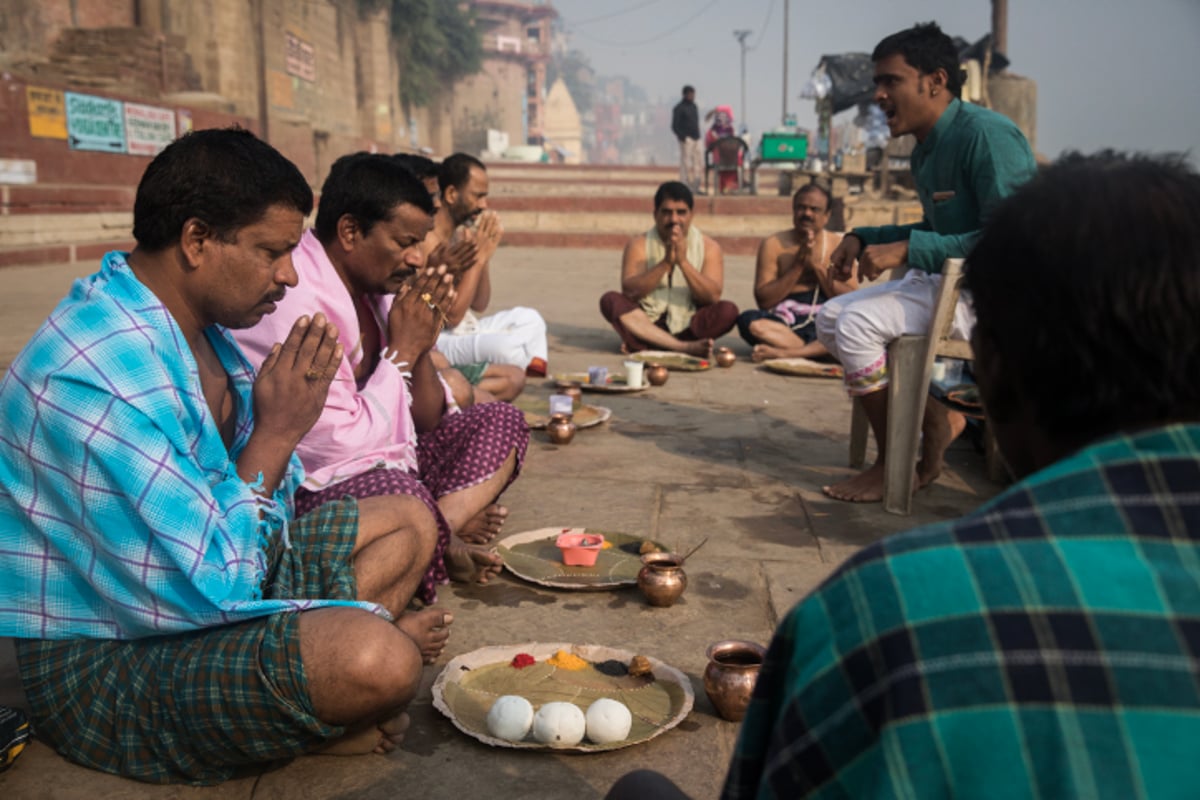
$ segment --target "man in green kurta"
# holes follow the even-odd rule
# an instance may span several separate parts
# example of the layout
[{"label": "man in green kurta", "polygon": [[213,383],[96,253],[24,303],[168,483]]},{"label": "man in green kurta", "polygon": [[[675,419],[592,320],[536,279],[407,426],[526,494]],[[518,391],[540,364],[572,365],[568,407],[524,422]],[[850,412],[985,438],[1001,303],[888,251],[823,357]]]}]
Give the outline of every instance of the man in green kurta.
[{"label": "man in green kurta", "polygon": [[[817,337],[844,366],[847,390],[864,408],[878,445],[878,461],[865,472],[823,489],[831,498],[868,503],[883,498],[888,376],[886,346],[904,334],[924,334],[929,328],[943,261],[967,256],[992,208],[1036,173],[1036,162],[1026,139],[1017,127],[1002,115],[960,100],[961,78],[955,45],[933,22],[893,34],[879,43],[872,56],[875,66],[876,101],[885,113],[892,135],[914,134],[918,143],[911,154],[911,166],[924,214],[922,221],[913,225],[854,228],[831,256],[833,273],[848,277],[857,259],[860,281],[874,280],[885,270],[908,266],[904,279],[858,290],[825,303],[817,319]],[[919,487],[934,481],[941,472],[944,452],[966,423],[962,416],[937,403],[928,403],[923,424],[922,455],[917,467]],[[951,337],[967,340],[975,321],[969,297],[964,295],[955,311]]]}]

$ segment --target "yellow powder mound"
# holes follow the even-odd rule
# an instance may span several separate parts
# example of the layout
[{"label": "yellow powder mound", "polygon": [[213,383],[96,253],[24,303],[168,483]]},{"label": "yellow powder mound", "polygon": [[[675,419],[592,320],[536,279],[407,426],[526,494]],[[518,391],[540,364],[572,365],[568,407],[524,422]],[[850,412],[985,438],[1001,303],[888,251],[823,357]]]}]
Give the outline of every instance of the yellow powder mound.
[{"label": "yellow powder mound", "polygon": [[560,649],[552,657],[548,659],[548,663],[556,667],[567,670],[574,671],[581,670],[588,666],[588,662],[584,659],[568,652]]}]

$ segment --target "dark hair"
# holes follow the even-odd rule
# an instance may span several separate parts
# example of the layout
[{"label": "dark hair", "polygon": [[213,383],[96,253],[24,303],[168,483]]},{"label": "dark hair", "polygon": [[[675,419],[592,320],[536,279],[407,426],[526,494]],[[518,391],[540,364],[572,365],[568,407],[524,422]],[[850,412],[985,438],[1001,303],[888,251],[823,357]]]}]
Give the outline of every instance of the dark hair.
[{"label": "dark hair", "polygon": [[428,157],[416,154],[404,153],[398,153],[391,156],[394,161],[422,181],[439,176],[440,168],[438,164]]},{"label": "dark hair", "polygon": [[694,93],[695,91],[694,87],[690,85],[685,85],[682,90],[682,94],[686,94],[690,92]]},{"label": "dark hair", "polygon": [[889,35],[879,42],[872,53],[871,59],[875,62],[899,53],[908,64],[922,74],[931,74],[938,69],[944,69],[947,75],[947,89],[956,97],[960,97],[963,80],[958,51],[952,39],[942,31],[936,22],[915,25],[911,28]]},{"label": "dark hair", "polygon": [[998,357],[1002,371],[989,412],[1001,419],[1011,417],[1018,407],[1018,394],[1044,434],[1063,444],[1079,446],[1111,433],[1173,421],[1200,420],[1200,193],[1200,178],[1181,156],[1128,156],[1107,151],[1086,157],[1072,153],[1044,171],[998,207],[967,261],[964,286],[971,291],[977,316],[976,339]]},{"label": "dark hair", "polygon": [[313,208],[313,192],[296,166],[275,149],[248,131],[240,128],[198,130],[183,135],[158,154],[147,167],[138,185],[133,208],[133,235],[140,247],[151,252],[160,251],[179,241],[185,221],[192,218],[202,220],[221,241],[232,241],[238,231],[261,220],[270,207],[279,205],[296,210],[307,216]]},{"label": "dark hair", "polygon": [[486,167],[480,160],[466,153],[456,153],[443,160],[438,174],[439,188],[444,193],[448,187],[453,187],[460,190],[469,182],[471,169],[476,168],[486,172]]},{"label": "dark hair", "polygon": [[822,195],[825,200],[825,210],[828,211],[832,209],[833,198],[831,193],[827,188],[816,182],[811,182],[798,188],[792,197],[793,208],[796,200],[802,193],[812,192],[816,192]]},{"label": "dark hair", "polygon": [[683,201],[689,209],[693,208],[694,200],[692,192],[686,184],[678,181],[668,181],[659,186],[654,196],[654,208],[656,212],[665,200]]},{"label": "dark hair", "polygon": [[389,156],[365,153],[357,153],[341,157],[335,162],[322,188],[315,226],[316,237],[324,244],[329,244],[336,237],[338,221],[345,215],[350,215],[358,224],[365,236],[376,223],[387,220],[399,205],[411,204],[432,215],[434,208],[428,191],[421,181]]}]

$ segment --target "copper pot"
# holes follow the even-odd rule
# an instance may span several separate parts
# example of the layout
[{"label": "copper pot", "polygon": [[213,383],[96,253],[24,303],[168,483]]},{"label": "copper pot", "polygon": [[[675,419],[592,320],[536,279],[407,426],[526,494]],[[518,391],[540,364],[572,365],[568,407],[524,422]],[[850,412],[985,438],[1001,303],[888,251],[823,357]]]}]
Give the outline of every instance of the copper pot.
[{"label": "copper pot", "polygon": [[712,644],[707,651],[708,662],[704,674],[704,684],[707,695],[722,718],[731,721],[741,721],[749,704],[757,678],[766,654],[765,648],[755,643],[741,640],[725,640]]},{"label": "copper pot", "polygon": [[563,445],[570,443],[575,434],[576,426],[574,422],[565,414],[555,414],[551,418],[547,426],[547,432],[552,443]]},{"label": "copper pot", "polygon": [[682,568],[682,560],[677,554],[660,552],[644,554],[641,558],[643,565],[637,576],[637,583],[650,605],[660,607],[672,606],[687,587],[687,577]]},{"label": "copper pot", "polygon": [[572,401],[572,406],[574,410],[578,410],[582,401],[582,391],[580,382],[571,382],[561,386],[557,392],[571,397]]},{"label": "copper pot", "polygon": [[731,367],[737,359],[736,355],[729,347],[719,347],[714,353],[716,362],[719,367],[726,368]]},{"label": "copper pot", "polygon": [[669,376],[669,372],[667,367],[661,364],[655,363],[650,363],[645,368],[645,376],[647,381],[654,386],[660,386],[666,383]]}]

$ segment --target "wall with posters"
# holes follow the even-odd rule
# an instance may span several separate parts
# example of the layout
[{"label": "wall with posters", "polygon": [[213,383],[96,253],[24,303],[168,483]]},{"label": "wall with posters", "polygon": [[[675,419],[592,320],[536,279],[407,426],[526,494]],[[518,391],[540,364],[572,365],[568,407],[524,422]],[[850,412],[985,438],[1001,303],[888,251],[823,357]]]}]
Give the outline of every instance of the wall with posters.
[{"label": "wall with posters", "polygon": [[[131,98],[91,95],[69,92],[60,87],[37,85],[9,75],[0,75],[0,157],[30,160],[37,164],[37,177],[40,184],[100,185],[112,187],[135,187],[151,157],[159,151],[180,129],[182,121],[197,128],[237,125],[256,131],[256,121],[248,117],[186,106],[142,104]],[[85,147],[81,141],[72,146],[69,138],[71,131],[103,138],[110,129],[98,124],[112,119],[102,109],[116,109],[121,122],[121,149]],[[72,93],[87,100],[76,107],[89,114],[84,121],[72,120],[67,99]],[[24,213],[27,208],[0,195],[0,214]]]},{"label": "wall with posters", "polygon": [[[449,108],[415,110],[410,120],[398,102],[399,75],[388,8],[364,16],[357,0],[120,0],[106,3],[71,0],[5,0],[0,37],[0,69],[26,78],[31,85],[56,87],[85,95],[127,99],[148,108],[195,107],[255,120],[268,139],[299,165],[313,185],[319,185],[334,158],[357,149],[391,151],[430,147],[443,156],[451,146]],[[120,107],[119,118],[111,104],[80,99],[77,129],[67,135],[73,151],[120,153],[116,128],[133,126],[140,131],[153,122],[146,114]],[[68,70],[57,63],[81,64],[88,50],[55,55],[63,43],[103,33],[107,40],[130,42],[124,51],[139,66],[131,72],[116,63],[104,76],[116,89],[97,89],[84,70]],[[107,48],[106,61],[119,61],[120,49]],[[158,64],[160,54],[164,69],[149,68],[149,61]]]}]

